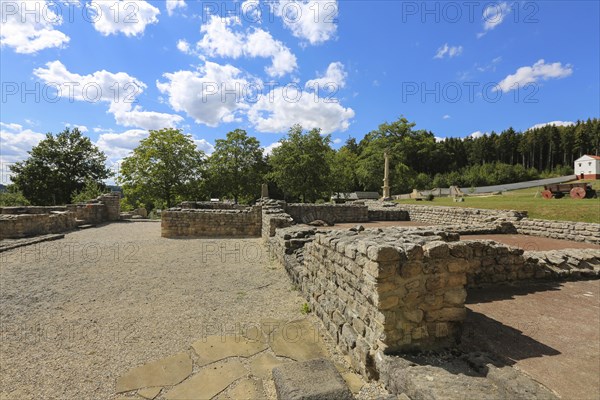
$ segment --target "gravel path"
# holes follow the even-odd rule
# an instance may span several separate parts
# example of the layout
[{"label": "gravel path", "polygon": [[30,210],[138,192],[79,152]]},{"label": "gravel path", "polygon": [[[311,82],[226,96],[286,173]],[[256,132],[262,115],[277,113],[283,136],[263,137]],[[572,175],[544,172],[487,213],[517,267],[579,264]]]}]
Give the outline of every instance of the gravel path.
[{"label": "gravel path", "polygon": [[[260,239],[166,239],[160,237],[160,224],[153,222],[131,222],[113,224],[67,234],[64,239],[24,247],[1,253],[0,282],[0,318],[2,339],[0,350],[0,399],[114,399],[115,379],[133,367],[188,349],[193,341],[205,335],[228,334],[245,324],[255,326],[264,318],[287,320],[302,318],[301,307],[304,301],[294,289],[283,268],[275,262],[271,262]],[[368,386],[366,392],[378,392],[377,388]],[[337,353],[332,357],[342,359]]]}]

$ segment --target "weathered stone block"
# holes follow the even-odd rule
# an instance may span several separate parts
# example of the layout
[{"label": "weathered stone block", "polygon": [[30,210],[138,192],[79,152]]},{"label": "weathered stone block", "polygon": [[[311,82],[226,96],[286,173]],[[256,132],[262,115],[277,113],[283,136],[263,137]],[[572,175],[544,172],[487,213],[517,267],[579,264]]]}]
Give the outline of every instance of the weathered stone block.
[{"label": "weathered stone block", "polygon": [[303,362],[287,363],[273,369],[273,377],[278,399],[285,400],[351,400],[353,397],[345,382],[331,361],[323,359],[316,359]]},{"label": "weathered stone block", "polygon": [[431,258],[446,258],[449,256],[450,252],[448,244],[445,242],[438,241],[434,241],[426,244],[422,247],[425,252],[425,255]]}]

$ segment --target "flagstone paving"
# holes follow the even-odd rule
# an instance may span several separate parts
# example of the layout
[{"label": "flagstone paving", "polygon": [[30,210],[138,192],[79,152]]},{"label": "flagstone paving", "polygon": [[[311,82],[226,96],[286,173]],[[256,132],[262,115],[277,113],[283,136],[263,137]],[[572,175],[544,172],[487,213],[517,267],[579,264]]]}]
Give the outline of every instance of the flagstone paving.
[{"label": "flagstone paving", "polygon": [[231,356],[248,357],[267,349],[267,345],[258,341],[251,341],[239,336],[212,336],[198,341],[192,344],[192,347],[198,356],[196,365],[203,366]]},{"label": "flagstone paving", "polygon": [[[287,322],[269,319],[262,321],[259,334],[251,339],[242,335],[210,336],[200,339],[191,344],[190,355],[182,353],[133,368],[117,379],[116,392],[130,391],[127,396],[139,396],[149,399],[159,398],[169,400],[212,399],[224,400],[231,399],[262,399],[268,397],[265,387],[273,387],[272,369],[291,362],[311,360],[316,358],[331,357],[314,321],[308,318]],[[336,367],[353,393],[359,393],[364,384],[363,379],[339,363]]]},{"label": "flagstone paving", "polygon": [[171,357],[151,362],[131,370],[116,381],[116,392],[124,392],[136,389],[148,387],[167,386],[174,385],[182,381],[192,373],[192,360],[186,353],[180,353]]}]

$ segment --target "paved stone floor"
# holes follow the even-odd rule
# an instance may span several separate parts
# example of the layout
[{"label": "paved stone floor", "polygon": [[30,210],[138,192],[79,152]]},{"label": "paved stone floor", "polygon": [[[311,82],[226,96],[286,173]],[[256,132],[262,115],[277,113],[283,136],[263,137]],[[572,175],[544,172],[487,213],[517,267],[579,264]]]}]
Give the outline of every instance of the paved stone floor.
[{"label": "paved stone floor", "polygon": [[466,345],[480,346],[502,357],[508,365],[513,365],[555,392],[564,399],[593,400],[600,399],[600,280],[557,283],[544,283],[481,289],[472,289],[468,291],[467,306],[470,310],[463,337]]},{"label": "paved stone floor", "polygon": [[[189,389],[215,382],[201,390],[237,398],[255,390],[273,399],[274,389],[266,374],[272,364],[291,361],[303,355],[292,355],[279,339],[266,340],[261,336],[258,348],[255,344],[228,346],[242,335],[256,341],[257,335],[252,329],[273,321],[288,323],[306,318],[301,311],[304,300],[292,285],[282,266],[271,261],[260,239],[166,239],[160,237],[160,224],[149,222],[122,222],[66,234],[63,239],[26,246],[0,253],[0,399],[80,399],[155,398],[159,399],[188,397]],[[315,348],[310,351],[328,350],[327,355],[341,368],[348,365],[343,356],[335,351],[328,338],[304,335]],[[345,374],[355,389],[365,383],[357,376]],[[360,393],[380,392],[373,384],[366,384]],[[321,326],[314,316],[308,315],[311,326]],[[285,329],[285,333],[295,340],[294,329]],[[223,339],[228,347],[220,346]]]},{"label": "paved stone floor", "polygon": [[[273,368],[294,361],[304,361],[319,358],[328,358],[330,354],[319,332],[319,324],[308,317],[294,321],[283,321],[267,319],[240,334],[207,336],[198,340],[191,345],[191,351],[183,352],[133,368],[117,379],[116,392],[126,394],[116,398],[120,400],[133,400],[141,397],[153,399],[160,394],[162,398],[169,400],[208,399],[216,398],[220,400],[259,399],[273,397]],[[355,393],[359,393],[364,384],[360,376],[351,372],[342,364],[335,365],[350,389]]]}]

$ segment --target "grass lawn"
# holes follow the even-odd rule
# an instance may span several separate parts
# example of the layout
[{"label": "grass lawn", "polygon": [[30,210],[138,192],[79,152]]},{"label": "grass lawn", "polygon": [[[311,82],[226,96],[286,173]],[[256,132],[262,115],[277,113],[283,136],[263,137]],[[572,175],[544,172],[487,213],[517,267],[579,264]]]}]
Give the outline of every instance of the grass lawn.
[{"label": "grass lawn", "polygon": [[397,200],[398,203],[428,205],[464,207],[488,209],[502,209],[527,211],[530,218],[535,218],[553,220],[563,220],[600,223],[600,180],[588,181],[592,182],[593,188],[598,191],[599,198],[593,199],[571,199],[568,195],[560,199],[553,199],[547,200],[540,196],[544,187],[517,190],[505,192],[501,195],[485,197],[465,197],[465,201],[461,203],[454,202],[452,198],[436,198],[432,201]]}]

